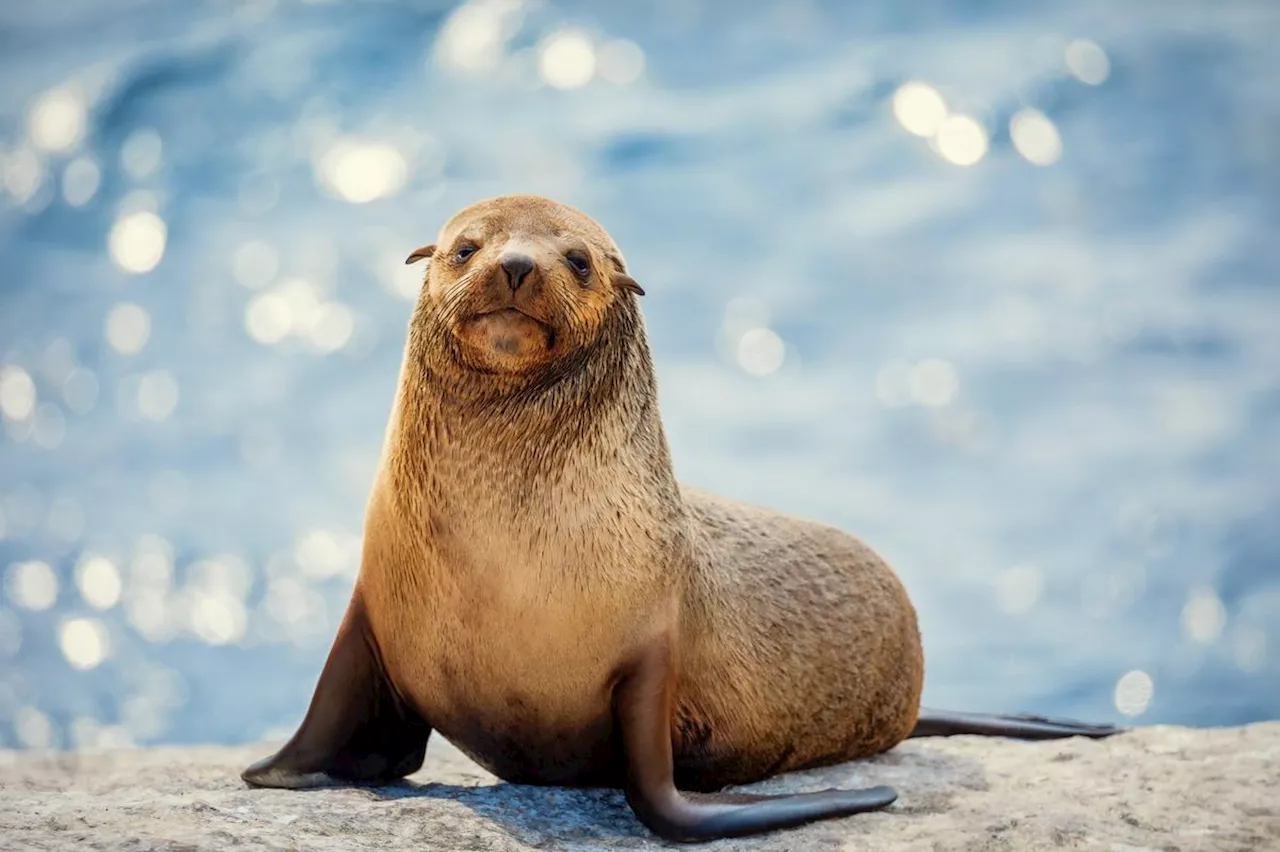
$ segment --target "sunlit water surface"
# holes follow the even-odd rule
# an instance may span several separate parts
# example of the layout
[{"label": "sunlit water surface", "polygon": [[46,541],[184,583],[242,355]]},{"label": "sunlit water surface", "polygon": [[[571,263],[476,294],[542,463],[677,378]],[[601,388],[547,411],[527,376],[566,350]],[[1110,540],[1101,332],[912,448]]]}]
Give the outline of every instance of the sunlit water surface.
[{"label": "sunlit water surface", "polygon": [[1006,14],[980,2],[757,3],[661,3],[199,2],[53,0],[6,4],[0,15],[0,423],[0,745],[34,747],[249,740],[286,731],[302,713],[357,570],[361,520],[421,268],[401,264],[456,208],[486,195],[523,189],[579,204],[614,232],[641,283],[676,470],[685,481],[837,524],[862,535],[895,564],[916,600],[928,652],[928,702],[977,710],[1030,710],[1105,720],[1223,724],[1280,716],[1280,243],[1280,17],[1272,3],[1026,3]]}]

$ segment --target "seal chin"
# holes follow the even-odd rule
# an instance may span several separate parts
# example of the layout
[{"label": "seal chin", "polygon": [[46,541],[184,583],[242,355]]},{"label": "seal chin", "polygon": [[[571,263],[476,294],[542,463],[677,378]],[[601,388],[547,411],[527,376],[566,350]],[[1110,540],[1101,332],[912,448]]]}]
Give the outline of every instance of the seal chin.
[{"label": "seal chin", "polygon": [[459,325],[457,333],[462,342],[476,355],[486,368],[515,372],[546,360],[554,346],[556,337],[554,329],[543,321],[533,317],[513,306],[509,306],[470,317]]}]

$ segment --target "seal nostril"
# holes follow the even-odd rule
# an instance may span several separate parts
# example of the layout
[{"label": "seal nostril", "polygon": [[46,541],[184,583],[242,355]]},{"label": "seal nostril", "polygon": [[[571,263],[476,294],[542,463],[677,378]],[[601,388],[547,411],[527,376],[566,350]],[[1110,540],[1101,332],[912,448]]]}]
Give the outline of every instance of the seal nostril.
[{"label": "seal nostril", "polygon": [[502,257],[500,265],[506,274],[509,287],[514,292],[520,288],[527,276],[534,269],[534,261],[529,256],[521,254],[509,254]]}]

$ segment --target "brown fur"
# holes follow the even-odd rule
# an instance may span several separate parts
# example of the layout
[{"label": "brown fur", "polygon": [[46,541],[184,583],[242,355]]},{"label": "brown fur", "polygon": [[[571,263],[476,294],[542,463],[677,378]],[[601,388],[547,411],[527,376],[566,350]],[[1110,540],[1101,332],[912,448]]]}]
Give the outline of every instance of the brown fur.
[{"label": "brown fur", "polygon": [[[917,718],[924,666],[914,610],[893,571],[858,539],[834,529],[677,486],[659,416],[654,373],[635,293],[639,292],[610,236],[583,213],[546,199],[514,195],[478,203],[455,216],[417,257],[432,257],[411,325],[397,396],[367,514],[363,564],[356,591],[388,675],[400,698],[460,748],[507,780],[559,784],[619,784],[616,736],[609,703],[621,666],[659,635],[675,635],[679,691],[672,731],[678,785],[700,791],[883,751],[908,736]],[[502,252],[517,250],[536,260],[531,279],[512,296],[497,265]],[[562,260],[569,249],[588,253],[592,270],[585,285]],[[478,249],[465,263],[455,257],[463,241]],[[522,313],[492,313],[512,305]]]}]

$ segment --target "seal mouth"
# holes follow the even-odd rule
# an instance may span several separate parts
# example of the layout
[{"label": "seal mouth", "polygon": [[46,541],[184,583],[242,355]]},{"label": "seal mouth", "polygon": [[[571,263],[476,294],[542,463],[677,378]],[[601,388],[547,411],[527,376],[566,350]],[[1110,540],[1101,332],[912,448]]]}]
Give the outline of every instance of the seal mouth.
[{"label": "seal mouth", "polygon": [[516,342],[522,334],[535,333],[540,340],[539,348],[548,351],[554,349],[559,336],[555,327],[543,319],[511,304],[473,312],[461,322],[459,332],[468,337],[477,332],[483,337],[488,337],[490,345],[509,354],[514,354],[522,347]]},{"label": "seal mouth", "polygon": [[513,305],[509,305],[489,310],[480,312],[475,315],[478,317],[500,315],[520,315],[537,322],[542,325],[547,325],[541,319]]},{"label": "seal mouth", "polygon": [[508,319],[522,318],[534,322],[549,335],[555,336],[555,328],[547,321],[514,305],[504,306],[477,312],[469,318],[474,321],[492,317],[500,317]]}]

